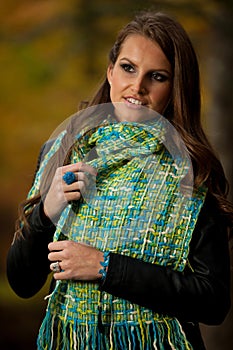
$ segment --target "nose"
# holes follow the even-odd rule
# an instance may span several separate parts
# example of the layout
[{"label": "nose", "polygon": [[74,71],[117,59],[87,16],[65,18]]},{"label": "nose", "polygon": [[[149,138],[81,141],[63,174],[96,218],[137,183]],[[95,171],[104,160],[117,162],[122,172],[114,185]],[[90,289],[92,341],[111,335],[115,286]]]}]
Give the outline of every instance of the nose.
[{"label": "nose", "polygon": [[133,92],[139,94],[139,95],[143,95],[146,94],[147,90],[146,85],[146,80],[144,76],[141,76],[139,75],[133,78],[135,79],[132,81],[132,85],[131,88]]}]

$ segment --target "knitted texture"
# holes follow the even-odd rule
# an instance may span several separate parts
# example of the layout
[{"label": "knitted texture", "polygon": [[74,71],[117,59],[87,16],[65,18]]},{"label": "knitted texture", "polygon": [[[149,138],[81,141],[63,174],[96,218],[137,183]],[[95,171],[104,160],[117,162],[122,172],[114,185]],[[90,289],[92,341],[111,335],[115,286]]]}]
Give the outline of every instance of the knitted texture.
[{"label": "knitted texture", "polygon": [[[98,174],[96,182],[90,184],[90,188],[84,195],[83,200],[69,204],[63,212],[57,225],[54,240],[68,239],[89,244],[103,251],[124,254],[151,263],[169,267],[180,272],[188,265],[189,246],[194,228],[205,197],[205,189],[201,188],[188,197],[180,182],[187,176],[190,165],[189,158],[178,155],[175,159],[164,145],[166,134],[163,123],[157,121],[141,124],[128,122],[107,124],[78,136],[70,161],[71,163],[82,160],[97,168]],[[99,291],[97,283],[72,281],[58,281],[54,291],[49,299],[46,315],[40,330],[38,341],[38,349],[148,349],[163,349],[165,345],[171,349],[192,349],[177,319],[166,315],[161,315],[127,301]],[[56,142],[38,172],[35,183],[38,187],[46,163],[59,146],[62,136]],[[97,157],[89,156],[94,148]],[[35,192],[35,185],[30,194]]]}]

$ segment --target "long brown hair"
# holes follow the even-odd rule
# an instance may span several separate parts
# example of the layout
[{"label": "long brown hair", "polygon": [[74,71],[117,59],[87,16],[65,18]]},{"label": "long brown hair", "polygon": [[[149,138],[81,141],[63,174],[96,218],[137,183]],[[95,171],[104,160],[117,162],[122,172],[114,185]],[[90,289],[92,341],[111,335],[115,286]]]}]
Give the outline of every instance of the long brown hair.
[{"label": "long brown hair", "polygon": [[[190,154],[193,163],[195,184],[197,187],[205,182],[209,191],[215,198],[222,212],[228,219],[230,229],[232,228],[233,216],[233,205],[227,201],[228,187],[228,183],[226,179],[222,165],[216,156],[203,130],[201,123],[201,108],[200,85],[199,70],[198,61],[192,44],[186,32],[183,28],[177,21],[163,13],[143,12],[138,15],[120,31],[114,44],[109,54],[109,63],[114,65],[118,57],[123,43],[128,36],[134,34],[140,34],[158,43],[165,54],[171,65],[173,74],[173,86],[171,99],[164,114],[179,132]],[[106,77],[88,106],[91,106],[111,102],[110,97],[110,86]]]}]

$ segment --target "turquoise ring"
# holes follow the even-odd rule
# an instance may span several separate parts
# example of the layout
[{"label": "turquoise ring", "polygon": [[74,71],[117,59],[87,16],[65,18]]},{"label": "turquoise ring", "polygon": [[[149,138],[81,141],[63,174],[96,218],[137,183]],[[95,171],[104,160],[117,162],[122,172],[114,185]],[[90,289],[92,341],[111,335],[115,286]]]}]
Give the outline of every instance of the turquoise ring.
[{"label": "turquoise ring", "polygon": [[66,172],[63,176],[64,177],[62,177],[66,184],[69,185],[76,181],[76,177],[74,173],[75,172],[68,171],[70,172]]}]

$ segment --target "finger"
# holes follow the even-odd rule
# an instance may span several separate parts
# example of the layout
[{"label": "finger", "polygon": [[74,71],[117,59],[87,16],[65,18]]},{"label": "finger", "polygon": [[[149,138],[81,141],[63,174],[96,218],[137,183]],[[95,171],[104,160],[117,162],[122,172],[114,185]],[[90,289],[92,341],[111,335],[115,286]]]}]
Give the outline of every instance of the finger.
[{"label": "finger", "polygon": [[87,174],[81,171],[76,173],[75,172],[75,176],[77,180],[78,181],[82,181],[86,184],[84,185],[87,185],[89,184],[89,180],[88,175],[85,175]]},{"label": "finger", "polygon": [[69,171],[74,172],[78,172],[82,166],[82,162],[76,162],[78,163],[70,164],[66,165],[62,167],[62,171],[63,175],[67,172]]},{"label": "finger", "polygon": [[85,181],[81,180],[82,181],[77,181],[69,185],[64,185],[63,189],[65,193],[75,191],[85,191],[86,185]]},{"label": "finger", "polygon": [[53,251],[48,254],[48,259],[52,262],[61,261],[62,259],[61,253]]},{"label": "finger", "polygon": [[49,252],[50,251],[60,251],[64,249],[65,249],[66,245],[67,247],[67,243],[68,241],[67,240],[63,240],[63,241],[50,242],[48,245]]},{"label": "finger", "polygon": [[97,170],[93,167],[85,163],[81,162],[77,162],[77,163],[67,165],[62,167],[62,170],[63,174],[66,172],[70,171],[75,172],[87,172],[95,176],[97,175]]},{"label": "finger", "polygon": [[97,176],[97,169],[96,169],[93,167],[85,163],[81,163],[79,170],[79,171],[84,172],[86,172],[94,176]]},{"label": "finger", "polygon": [[80,199],[85,192],[86,190],[86,185],[84,181],[78,181],[70,185],[64,185],[63,192],[64,190],[64,195],[67,202],[80,200]]},{"label": "finger", "polygon": [[74,191],[72,192],[67,192],[65,195],[66,200],[67,202],[76,201],[81,200],[79,199],[83,196],[82,195],[80,191]]},{"label": "finger", "polygon": [[56,280],[62,280],[69,279],[69,277],[65,271],[60,271],[62,272],[58,272],[53,274],[53,278]]}]

